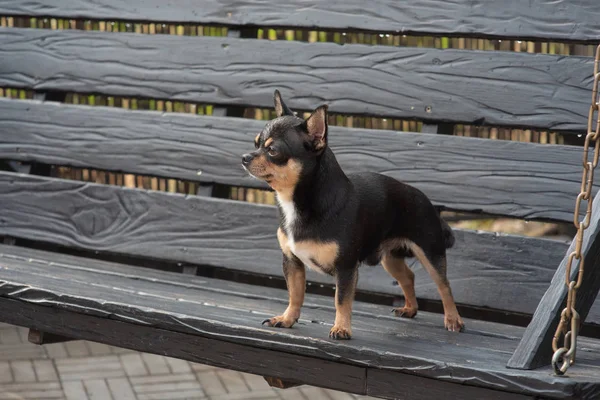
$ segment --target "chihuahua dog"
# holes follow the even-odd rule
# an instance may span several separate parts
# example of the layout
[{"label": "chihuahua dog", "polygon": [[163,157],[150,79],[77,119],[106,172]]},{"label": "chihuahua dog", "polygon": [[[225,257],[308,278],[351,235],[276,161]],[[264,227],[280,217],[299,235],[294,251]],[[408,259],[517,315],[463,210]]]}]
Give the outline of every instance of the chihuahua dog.
[{"label": "chihuahua dog", "polygon": [[336,310],[335,321],[329,335],[332,339],[350,339],[352,335],[351,324],[351,313],[360,264],[381,265],[400,285],[405,295],[405,306],[393,310],[398,317],[413,318],[418,310],[414,286],[414,275],[405,262],[406,257],[416,257],[428,272],[436,284],[443,303],[445,328],[451,331],[463,331],[464,325],[456,307],[446,274],[446,250],[454,245],[454,236],[450,228],[423,192],[387,176],[375,173],[361,173],[345,175],[328,145],[327,105],[320,106],[305,120],[296,116],[286,105],[276,89],[274,99],[277,118],[268,122],[263,130],[254,138],[255,151],[242,156],[243,167],[254,177],[265,181],[275,191],[281,218],[277,236],[283,255],[283,270],[289,294],[289,305],[282,315],[267,319],[262,323],[273,327],[290,328],[298,321],[305,294],[305,267],[334,276],[336,284],[335,303]]}]

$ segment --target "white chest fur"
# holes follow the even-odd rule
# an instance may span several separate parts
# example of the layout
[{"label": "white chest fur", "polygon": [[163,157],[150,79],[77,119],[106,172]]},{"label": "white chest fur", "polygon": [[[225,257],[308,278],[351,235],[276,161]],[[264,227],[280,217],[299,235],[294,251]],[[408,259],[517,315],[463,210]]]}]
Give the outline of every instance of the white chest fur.
[{"label": "white chest fur", "polygon": [[284,200],[278,196],[277,199],[283,214],[285,231],[287,240],[287,245],[290,251],[304,263],[304,265],[320,273],[329,273],[333,267],[333,263],[337,255],[338,247],[336,243],[324,243],[312,241],[306,241],[296,242],[294,238],[294,226],[298,217],[296,209],[293,202]]}]

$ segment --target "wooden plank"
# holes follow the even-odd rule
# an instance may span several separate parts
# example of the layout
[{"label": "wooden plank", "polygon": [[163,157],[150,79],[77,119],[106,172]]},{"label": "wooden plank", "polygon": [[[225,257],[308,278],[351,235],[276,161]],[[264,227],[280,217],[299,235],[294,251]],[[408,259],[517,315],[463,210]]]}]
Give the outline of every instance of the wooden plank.
[{"label": "wooden plank", "polygon": [[51,16],[81,19],[95,19],[198,23],[213,24],[334,29],[339,30],[365,30],[408,34],[413,33],[490,36],[524,38],[538,38],[558,40],[596,41],[600,12],[593,0],[561,0],[550,3],[542,0],[534,0],[526,3],[516,0],[501,2],[434,1],[426,2],[410,0],[399,3],[392,0],[375,0],[370,3],[369,12],[364,13],[364,3],[358,0],[321,2],[317,3],[299,0],[282,3],[274,1],[244,2],[237,0],[205,0],[200,8],[192,1],[178,1],[170,4],[160,0],[129,0],[125,2],[117,0],[32,0],[25,2],[17,0],[0,0],[0,14],[46,17]]},{"label": "wooden plank", "polygon": [[[46,259],[0,259],[0,320],[78,339],[92,340],[142,351],[152,350],[158,353],[199,362],[278,377],[285,380],[318,379],[319,374],[337,382],[311,381],[307,383],[340,389],[357,381],[356,367],[395,371],[399,380],[417,376],[461,384],[467,383],[489,389],[533,394],[542,398],[593,398],[600,392],[600,366],[588,365],[573,377],[557,379],[548,374],[548,369],[526,372],[504,369],[504,363],[522,328],[477,322],[490,327],[483,332],[470,331],[460,335],[445,331],[440,323],[435,327],[420,323],[419,318],[409,321],[383,315],[388,307],[356,304],[359,311],[366,307],[375,308],[372,312],[355,315],[356,337],[352,342],[337,342],[325,338],[333,317],[333,307],[326,310],[312,301],[322,302],[321,296],[308,295],[302,320],[294,329],[286,330],[260,327],[262,315],[281,309],[287,298],[286,291],[231,283],[231,290],[224,289],[220,281],[186,276],[189,288],[170,285],[173,274],[155,271],[151,273],[164,278],[154,280],[145,278],[146,270],[122,265],[117,268],[121,273],[101,274],[85,266],[85,259],[65,265],[53,260],[53,254]],[[323,369],[335,368],[334,363],[350,367],[337,369],[341,376],[333,379]],[[281,367],[271,356],[277,353],[292,357],[281,361],[291,368]],[[370,376],[363,371],[358,380],[363,394],[366,387],[364,379]],[[513,335],[497,334],[512,329]],[[400,386],[410,384],[405,380]]]},{"label": "wooden plank", "polygon": [[[275,207],[232,201],[132,189],[0,172],[0,200],[3,210],[0,226],[0,234],[87,249],[202,265],[225,267],[242,271],[281,277],[281,256],[275,236],[277,217]],[[513,312],[531,314],[551,279],[556,265],[566,250],[566,244],[557,241],[462,231],[456,231],[457,244],[449,253],[449,274],[457,303]],[[359,287],[362,291],[398,295],[400,290],[382,268],[361,268]],[[423,269],[415,265],[417,293],[420,298],[439,300],[436,287]],[[331,285],[331,278],[309,271],[309,281]],[[599,308],[595,307],[588,321],[595,323],[600,322]]]},{"label": "wooden plank", "polygon": [[470,123],[476,121],[494,125],[538,127],[544,129],[581,131],[585,129],[592,78],[593,58],[505,52],[492,53],[485,51],[445,50],[388,46],[348,45],[211,37],[193,37],[67,30],[47,30],[4,28],[0,30],[0,85],[41,90],[56,90],[171,99],[228,105],[273,107],[273,89],[289,88],[283,94],[289,106],[298,110],[310,110],[327,101],[330,112]]},{"label": "wooden plank", "polygon": [[479,400],[483,399],[490,400],[534,400],[535,397],[480,388],[475,386],[459,385],[449,383],[416,376],[409,380],[398,379],[403,375],[396,372],[373,369],[369,369],[367,373],[367,394],[374,397],[390,399],[422,400],[441,399],[451,398],[457,400]]},{"label": "wooden plank", "polygon": [[[552,358],[552,340],[559,322],[561,313],[565,306],[568,293],[565,280],[567,264],[569,256],[575,249],[576,242],[574,239],[570,247],[555,273],[550,285],[542,298],[524,335],[508,364],[509,368],[530,369],[548,364]],[[582,284],[578,290],[576,300],[576,308],[582,323],[586,320],[600,290],[600,274],[597,269],[600,264],[600,197],[596,197],[593,202],[593,210],[590,224],[584,235],[581,253],[584,257],[584,271]],[[576,277],[579,272],[579,265],[576,260],[572,266],[572,277]]]},{"label": "wooden plank", "polygon": [[[360,394],[364,393],[366,373],[364,368],[309,357],[232,343],[226,341],[160,329],[154,327],[116,321],[96,316],[37,306],[31,303],[20,302],[1,298],[0,320],[20,326],[35,326],[58,335],[69,335],[80,340],[87,340],[149,353],[157,354],[249,373],[267,373],[280,378],[300,380],[307,384]],[[327,370],[328,374],[323,374],[322,370]]]},{"label": "wooden plank", "polygon": [[[207,117],[135,111],[112,108],[79,106],[0,99],[0,159],[6,159],[112,170],[204,182],[266,188],[263,182],[250,178],[240,165],[241,155],[251,149],[254,137],[264,126],[265,122],[244,119]],[[454,210],[483,212],[520,218],[572,221],[573,195],[579,191],[581,168],[579,148],[572,146],[554,146],[438,135],[330,127],[330,144],[346,173],[369,171],[384,173],[421,189],[438,205]]]}]

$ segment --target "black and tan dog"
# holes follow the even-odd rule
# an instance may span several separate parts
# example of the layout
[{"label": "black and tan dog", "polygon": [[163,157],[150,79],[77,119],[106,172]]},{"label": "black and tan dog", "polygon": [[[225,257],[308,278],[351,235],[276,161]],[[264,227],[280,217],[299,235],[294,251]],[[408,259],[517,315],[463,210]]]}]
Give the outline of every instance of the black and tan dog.
[{"label": "black and tan dog", "polygon": [[277,235],[283,254],[283,270],[289,293],[289,305],[283,314],[264,321],[268,326],[291,328],[299,318],[305,291],[305,267],[334,276],[336,281],[335,307],[336,311],[335,322],[329,337],[336,339],[349,339],[351,335],[351,309],[358,277],[358,264],[376,265],[380,262],[388,273],[399,282],[405,296],[405,306],[394,310],[396,315],[412,319],[417,313],[417,303],[414,287],[414,275],[403,260],[407,257],[416,257],[426,269],[436,283],[443,302],[445,327],[452,331],[461,331],[464,326],[456,307],[446,275],[446,250],[454,244],[452,229],[442,220],[427,196],[417,189],[380,174],[366,173],[345,175],[328,145],[327,105],[319,107],[305,120],[294,115],[276,90],[274,98],[277,118],[269,122],[255,140],[256,150],[243,156],[243,166],[251,175],[268,183],[276,192],[281,218]]}]

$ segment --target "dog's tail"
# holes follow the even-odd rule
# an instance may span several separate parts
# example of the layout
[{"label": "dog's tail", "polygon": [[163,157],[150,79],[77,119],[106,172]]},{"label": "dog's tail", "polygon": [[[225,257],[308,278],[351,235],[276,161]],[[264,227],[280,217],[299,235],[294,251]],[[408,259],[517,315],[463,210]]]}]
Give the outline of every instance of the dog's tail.
[{"label": "dog's tail", "polygon": [[452,229],[444,219],[440,216],[440,220],[441,222],[444,239],[445,247],[447,249],[452,248],[455,243],[455,237]]}]

